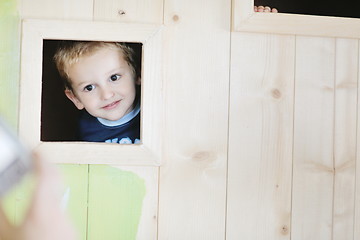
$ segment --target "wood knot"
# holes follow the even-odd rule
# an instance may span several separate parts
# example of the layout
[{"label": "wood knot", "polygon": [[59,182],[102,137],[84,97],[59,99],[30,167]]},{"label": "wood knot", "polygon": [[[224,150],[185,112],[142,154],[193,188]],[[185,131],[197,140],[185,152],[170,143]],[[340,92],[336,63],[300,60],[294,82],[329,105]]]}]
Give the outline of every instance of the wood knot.
[{"label": "wood knot", "polygon": [[288,226],[284,225],[283,225],[281,229],[281,233],[284,235],[287,235],[289,231]]},{"label": "wood knot", "polygon": [[282,95],[280,91],[277,89],[273,89],[271,92],[271,96],[276,99],[277,99],[281,98],[281,94]]},{"label": "wood knot", "polygon": [[118,10],[118,15],[122,16],[126,14],[127,13],[123,10]]},{"label": "wood knot", "polygon": [[197,152],[192,155],[192,159],[197,162],[214,162],[212,161],[216,160],[216,154],[212,152],[206,151],[199,151],[201,152]]},{"label": "wood knot", "polygon": [[174,14],[172,18],[173,20],[175,22],[179,21],[179,16],[175,14],[175,16]]}]

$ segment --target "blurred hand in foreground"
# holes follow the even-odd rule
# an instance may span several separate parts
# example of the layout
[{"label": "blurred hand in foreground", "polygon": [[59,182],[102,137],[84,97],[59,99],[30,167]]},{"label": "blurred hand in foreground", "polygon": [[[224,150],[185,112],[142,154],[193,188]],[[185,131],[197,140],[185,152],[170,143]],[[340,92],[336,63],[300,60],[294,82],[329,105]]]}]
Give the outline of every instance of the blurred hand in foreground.
[{"label": "blurred hand in foreground", "polygon": [[3,240],[76,240],[76,235],[75,230],[65,212],[61,207],[62,195],[62,184],[59,173],[55,167],[49,163],[44,161],[40,156],[35,154],[33,162],[35,178],[35,187],[30,205],[23,221],[19,226],[11,224],[5,215],[1,201],[0,204],[0,239]]}]

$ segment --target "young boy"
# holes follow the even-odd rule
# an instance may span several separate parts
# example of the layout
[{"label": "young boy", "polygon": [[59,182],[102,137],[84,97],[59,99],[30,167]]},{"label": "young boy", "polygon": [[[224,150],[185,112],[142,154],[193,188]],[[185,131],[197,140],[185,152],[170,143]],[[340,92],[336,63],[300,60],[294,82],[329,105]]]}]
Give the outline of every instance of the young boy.
[{"label": "young boy", "polygon": [[74,104],[80,110],[84,110],[79,122],[79,137],[81,141],[118,143],[123,144],[140,143],[140,71],[134,50],[125,44],[113,42],[94,42],[72,41],[68,42],[58,49],[54,57],[57,68],[61,76],[64,80],[65,90],[65,94]]}]

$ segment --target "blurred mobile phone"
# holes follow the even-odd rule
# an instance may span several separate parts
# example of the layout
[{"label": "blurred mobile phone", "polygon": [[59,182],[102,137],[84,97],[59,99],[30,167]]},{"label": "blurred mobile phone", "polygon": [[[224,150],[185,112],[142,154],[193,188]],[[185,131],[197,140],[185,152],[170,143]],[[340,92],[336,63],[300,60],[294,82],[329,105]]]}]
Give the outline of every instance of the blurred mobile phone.
[{"label": "blurred mobile phone", "polygon": [[26,173],[30,170],[31,166],[31,155],[27,149],[23,145],[20,141],[7,125],[0,119],[0,198],[8,191],[18,183]]}]

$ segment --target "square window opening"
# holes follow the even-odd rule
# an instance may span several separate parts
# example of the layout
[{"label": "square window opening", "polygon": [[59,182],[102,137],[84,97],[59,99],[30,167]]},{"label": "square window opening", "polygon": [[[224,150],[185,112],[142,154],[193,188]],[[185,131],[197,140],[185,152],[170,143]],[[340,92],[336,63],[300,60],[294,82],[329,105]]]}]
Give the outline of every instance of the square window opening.
[{"label": "square window opening", "polygon": [[[79,110],[70,99],[66,96],[65,91],[64,77],[61,77],[55,63],[54,56],[58,48],[65,44],[71,44],[79,41],[67,40],[55,40],[43,39],[42,68],[42,80],[41,103],[41,116],[40,137],[41,141],[46,142],[82,141],[97,142],[126,143],[140,143],[141,137],[138,142],[135,137],[125,138],[120,138],[114,135],[107,138],[105,135],[98,138],[100,139],[104,138],[105,140],[98,140],[93,136],[84,137],[79,129],[79,119],[82,119],[84,114],[86,114],[85,110]],[[136,42],[123,42],[119,44],[124,44],[133,50],[135,66],[136,78],[141,79],[142,67],[142,60],[143,44]],[[136,90],[136,95],[133,107],[140,111],[141,94],[142,84],[135,86]],[[138,113],[139,123],[136,127],[140,137],[140,113]],[[101,125],[114,123],[114,121],[102,123]],[[130,112],[123,118],[131,116]],[[106,131],[101,131],[102,136]],[[134,110],[131,115],[134,116]],[[83,42],[90,42],[88,41],[80,41]],[[107,108],[111,109],[111,106]],[[121,122],[125,124],[123,120]]]}]

